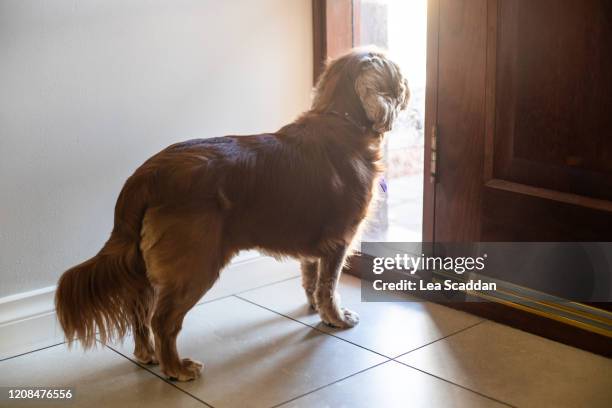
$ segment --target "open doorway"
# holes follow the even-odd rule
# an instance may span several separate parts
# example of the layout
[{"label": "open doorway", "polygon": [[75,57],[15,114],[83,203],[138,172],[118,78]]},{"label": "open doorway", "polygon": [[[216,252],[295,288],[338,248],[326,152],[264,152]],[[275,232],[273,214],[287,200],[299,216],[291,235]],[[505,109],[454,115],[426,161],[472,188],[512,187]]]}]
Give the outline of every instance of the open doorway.
[{"label": "open doorway", "polygon": [[430,172],[429,163],[425,162],[430,146],[426,143],[425,106],[427,67],[428,0],[313,0],[314,76],[315,82],[322,71],[326,60],[338,57],[354,47],[375,46],[386,50],[390,57],[399,64],[409,83],[411,97],[408,108],[402,113],[393,130],[386,135],[384,154],[385,173],[378,189],[378,196],[368,220],[367,226],[361,237],[362,241],[391,242],[419,242],[430,239],[431,219],[431,185],[425,181],[424,173]]},{"label": "open doorway", "polygon": [[427,0],[362,0],[353,2],[353,46],[368,46],[373,45],[387,50],[391,58],[400,65],[403,73],[408,78],[411,94],[409,106],[400,116],[393,130],[386,135],[384,163],[386,168],[379,192],[379,199],[362,239],[370,241],[405,242],[417,242],[422,241],[423,207],[424,136],[426,68]]}]

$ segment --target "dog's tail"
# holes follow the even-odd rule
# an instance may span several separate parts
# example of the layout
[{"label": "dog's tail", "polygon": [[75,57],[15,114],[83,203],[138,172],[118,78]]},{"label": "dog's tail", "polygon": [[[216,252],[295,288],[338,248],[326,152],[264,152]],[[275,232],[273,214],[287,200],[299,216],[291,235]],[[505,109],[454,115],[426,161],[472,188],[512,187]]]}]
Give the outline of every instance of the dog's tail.
[{"label": "dog's tail", "polygon": [[138,327],[147,319],[149,301],[152,295],[152,287],[146,275],[146,270],[139,246],[141,225],[148,199],[146,184],[138,172],[127,181],[118,199],[115,210],[115,224],[110,238],[96,256],[66,271],[59,280],[55,298],[57,316],[67,340],[79,339],[86,350],[96,344],[96,330],[103,343],[113,339],[123,337],[131,328]]}]

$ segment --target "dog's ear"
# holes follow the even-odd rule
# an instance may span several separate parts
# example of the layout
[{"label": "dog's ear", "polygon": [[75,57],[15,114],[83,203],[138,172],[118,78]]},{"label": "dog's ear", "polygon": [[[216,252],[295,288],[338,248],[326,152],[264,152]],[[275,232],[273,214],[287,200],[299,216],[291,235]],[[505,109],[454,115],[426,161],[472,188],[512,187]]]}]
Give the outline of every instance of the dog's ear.
[{"label": "dog's ear", "polygon": [[390,130],[399,112],[407,106],[409,96],[408,83],[401,75],[399,67],[382,56],[370,53],[362,57],[359,66],[359,71],[355,81],[355,90],[361,101],[364,110],[369,120],[373,122],[372,129],[381,134]]}]

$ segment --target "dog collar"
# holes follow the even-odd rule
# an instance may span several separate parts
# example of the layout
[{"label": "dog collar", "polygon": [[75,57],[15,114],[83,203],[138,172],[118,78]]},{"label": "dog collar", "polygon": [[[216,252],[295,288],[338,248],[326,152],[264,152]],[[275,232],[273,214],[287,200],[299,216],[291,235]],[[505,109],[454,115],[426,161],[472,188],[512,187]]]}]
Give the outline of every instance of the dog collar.
[{"label": "dog collar", "polygon": [[366,126],[361,124],[356,120],[347,112],[342,113],[332,110],[326,112],[327,114],[331,114],[340,117],[344,119],[365,133],[368,129]]}]

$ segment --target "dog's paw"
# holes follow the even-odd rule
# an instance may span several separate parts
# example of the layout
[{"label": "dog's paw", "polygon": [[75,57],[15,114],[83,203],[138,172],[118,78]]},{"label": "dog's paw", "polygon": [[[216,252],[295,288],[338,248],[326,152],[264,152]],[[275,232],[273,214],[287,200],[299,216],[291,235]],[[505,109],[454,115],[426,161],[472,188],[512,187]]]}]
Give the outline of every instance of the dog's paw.
[{"label": "dog's paw", "polygon": [[203,366],[201,362],[187,358],[186,358],[181,361],[181,366],[176,370],[168,370],[164,369],[162,370],[165,375],[172,380],[181,381],[190,381],[195,379],[199,377]]},{"label": "dog's paw", "polygon": [[153,354],[145,354],[147,355],[141,354],[137,354],[135,353],[134,355],[138,363],[142,364],[143,365],[158,365],[159,363],[155,355]]},{"label": "dog's paw", "polygon": [[356,326],[359,322],[359,315],[355,312],[349,309],[343,308],[342,307],[342,311],[344,316],[343,320],[347,325],[347,327],[352,327]]},{"label": "dog's paw", "polygon": [[156,356],[152,346],[150,347],[142,347],[136,346],[133,354],[137,362],[143,365],[158,365],[158,360]]},{"label": "dog's paw", "polygon": [[350,328],[356,326],[359,322],[359,316],[357,313],[345,308],[340,308],[339,313],[325,313],[321,314],[322,321],[326,324],[332,327],[337,328],[343,329]]},{"label": "dog's paw", "polygon": [[309,309],[313,311],[317,311],[318,310],[314,294],[306,292],[307,298],[307,300],[309,305]]}]

